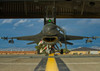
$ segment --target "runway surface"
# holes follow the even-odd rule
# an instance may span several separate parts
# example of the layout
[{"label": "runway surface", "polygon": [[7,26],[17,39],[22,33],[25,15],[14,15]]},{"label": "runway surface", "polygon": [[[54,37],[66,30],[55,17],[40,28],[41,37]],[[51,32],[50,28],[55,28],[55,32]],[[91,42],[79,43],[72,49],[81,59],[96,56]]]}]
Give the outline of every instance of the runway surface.
[{"label": "runway surface", "polygon": [[[57,65],[59,71],[100,71],[100,57],[98,56],[93,57],[91,56],[92,57],[80,56],[81,57],[77,56],[68,56],[70,57],[66,56],[61,57],[63,56],[58,57],[60,56],[54,57],[50,57],[43,55],[0,55],[0,71],[46,71],[47,64],[48,62],[48,58],[52,58],[56,60],[55,61]],[[49,60],[52,61],[52,59]]]},{"label": "runway surface", "polygon": [[71,71],[100,71],[100,58],[95,58],[97,57],[93,58],[61,58],[70,70]]}]

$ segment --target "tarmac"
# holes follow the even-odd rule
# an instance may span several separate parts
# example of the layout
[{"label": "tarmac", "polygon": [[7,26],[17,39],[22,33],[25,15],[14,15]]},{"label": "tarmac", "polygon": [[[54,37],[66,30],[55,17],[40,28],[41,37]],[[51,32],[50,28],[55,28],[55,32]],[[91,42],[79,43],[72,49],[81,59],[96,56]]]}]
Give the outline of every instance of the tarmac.
[{"label": "tarmac", "polygon": [[100,71],[100,58],[96,57],[94,58],[61,58],[69,69],[71,71]]},{"label": "tarmac", "polygon": [[[53,67],[52,66],[50,63],[52,63],[51,61],[55,59],[55,61],[53,63],[57,63],[55,65],[55,66],[57,65],[59,71],[100,71],[100,56],[95,56],[97,55],[93,56],[88,56],[90,57],[86,56],[75,56],[67,55],[54,57],[50,57],[43,55],[0,55],[0,71],[47,71],[46,69],[48,65],[47,64],[49,61],[49,65],[50,65],[49,68]],[[48,61],[48,58],[50,58],[50,60]],[[54,71],[56,71],[55,69]],[[51,59],[52,58],[54,59]]]}]

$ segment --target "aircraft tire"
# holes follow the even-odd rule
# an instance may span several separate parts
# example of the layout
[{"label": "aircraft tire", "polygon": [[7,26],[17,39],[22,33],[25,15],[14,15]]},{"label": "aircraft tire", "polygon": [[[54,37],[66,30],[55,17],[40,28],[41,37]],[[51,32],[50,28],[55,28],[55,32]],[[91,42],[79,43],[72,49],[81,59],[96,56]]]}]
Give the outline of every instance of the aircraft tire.
[{"label": "aircraft tire", "polygon": [[63,54],[63,49],[61,49],[60,54]]},{"label": "aircraft tire", "polygon": [[52,48],[50,52],[50,54],[53,53],[55,53],[55,50]]}]

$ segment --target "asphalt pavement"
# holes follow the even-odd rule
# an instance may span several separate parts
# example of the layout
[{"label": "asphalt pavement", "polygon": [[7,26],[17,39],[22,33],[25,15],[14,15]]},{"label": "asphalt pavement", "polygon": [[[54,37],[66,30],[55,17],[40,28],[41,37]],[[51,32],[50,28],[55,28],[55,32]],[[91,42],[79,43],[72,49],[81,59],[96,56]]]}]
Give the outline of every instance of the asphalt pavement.
[{"label": "asphalt pavement", "polygon": [[[45,71],[46,66],[48,58],[48,56],[42,55],[0,55],[0,71]],[[100,71],[100,57],[98,56],[93,57],[91,56],[92,57],[80,56],[81,57],[77,56],[73,56],[63,55],[65,56],[60,56],[54,57],[56,56],[52,57],[55,58],[56,63],[58,67],[59,71]],[[50,58],[52,58],[51,56]]]}]

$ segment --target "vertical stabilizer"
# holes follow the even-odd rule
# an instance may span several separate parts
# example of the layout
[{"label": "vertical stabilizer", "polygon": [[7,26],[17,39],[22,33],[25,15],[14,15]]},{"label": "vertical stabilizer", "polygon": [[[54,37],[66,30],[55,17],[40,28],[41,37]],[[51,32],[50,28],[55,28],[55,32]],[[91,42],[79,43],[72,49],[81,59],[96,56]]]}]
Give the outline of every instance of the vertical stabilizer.
[{"label": "vertical stabilizer", "polygon": [[55,7],[51,6],[47,6],[46,9],[44,20],[44,25],[50,23],[56,24],[56,16]]}]

